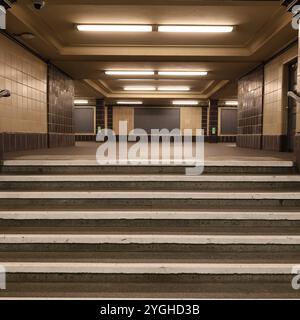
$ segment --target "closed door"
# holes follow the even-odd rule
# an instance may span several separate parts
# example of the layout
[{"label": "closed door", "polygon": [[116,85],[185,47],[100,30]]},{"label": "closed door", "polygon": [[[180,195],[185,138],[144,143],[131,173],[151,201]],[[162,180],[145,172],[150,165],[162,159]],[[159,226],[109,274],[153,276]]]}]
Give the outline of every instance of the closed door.
[{"label": "closed door", "polygon": [[[296,130],[296,109],[297,105],[295,100],[289,97],[288,102],[288,120],[287,125],[288,123],[287,130],[287,151],[293,152],[294,151],[294,147]],[[289,67],[289,91],[293,91],[293,92],[297,93],[297,62],[292,64]]]}]

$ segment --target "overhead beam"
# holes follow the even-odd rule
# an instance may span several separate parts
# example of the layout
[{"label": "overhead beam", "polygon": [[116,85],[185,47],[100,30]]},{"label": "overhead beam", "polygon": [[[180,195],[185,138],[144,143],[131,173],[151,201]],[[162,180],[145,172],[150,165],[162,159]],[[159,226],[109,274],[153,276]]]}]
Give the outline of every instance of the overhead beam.
[{"label": "overhead beam", "polygon": [[[93,5],[124,6],[134,5],[143,6],[154,6],[152,5],[161,6],[216,6],[271,6],[278,5],[278,0],[244,0],[240,1],[230,0],[219,1],[209,0],[143,0],[126,0],[128,1],[120,0],[65,0],[51,0],[48,5]],[[28,4],[31,0],[27,0]]]},{"label": "overhead beam", "polygon": [[204,56],[209,57],[213,56],[222,57],[238,57],[242,56],[245,57],[250,56],[251,52],[248,48],[227,48],[223,47],[219,48],[215,48],[180,46],[171,47],[161,46],[100,46],[98,47],[62,47],[60,50],[60,54],[63,56],[130,56],[161,57],[165,56],[170,57],[180,57],[178,56],[195,57]]}]

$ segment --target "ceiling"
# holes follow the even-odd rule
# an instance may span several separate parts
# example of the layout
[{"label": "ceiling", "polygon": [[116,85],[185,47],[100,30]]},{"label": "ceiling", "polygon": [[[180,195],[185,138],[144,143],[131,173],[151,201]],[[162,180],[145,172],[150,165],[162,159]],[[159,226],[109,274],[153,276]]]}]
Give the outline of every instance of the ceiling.
[{"label": "ceiling", "polygon": [[[174,98],[208,99],[214,97],[221,99],[234,99],[237,95],[237,79],[254,68],[291,42],[297,39],[297,32],[291,28],[291,17],[284,7],[279,6],[281,1],[253,1],[149,0],[46,0],[46,6],[41,10],[34,10],[31,0],[19,0],[8,13],[8,32],[17,35],[28,31],[35,35],[35,39],[27,40],[17,38],[48,59],[76,80],[76,95],[80,97],[98,98],[103,97],[112,102],[123,98],[141,98],[154,103]],[[156,25],[165,24],[196,25],[234,25],[234,32],[225,34],[211,34],[161,33],[157,32],[143,33],[100,33],[78,32],[75,24],[147,24]],[[106,76],[104,70],[140,70],[138,69],[175,71],[194,70],[208,70],[208,76],[200,77],[140,76]],[[157,86],[190,86],[190,92],[125,92],[123,86],[138,86],[152,85]]]}]

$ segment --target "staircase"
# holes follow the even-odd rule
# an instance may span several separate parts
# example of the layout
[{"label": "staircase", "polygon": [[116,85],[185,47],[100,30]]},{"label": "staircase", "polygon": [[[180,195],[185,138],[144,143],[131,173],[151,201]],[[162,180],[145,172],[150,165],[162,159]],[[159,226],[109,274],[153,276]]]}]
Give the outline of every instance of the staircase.
[{"label": "staircase", "polygon": [[185,176],[185,166],[106,166],[100,167],[89,161],[20,161],[5,161],[0,176],[0,263],[7,270],[7,290],[0,290],[0,297],[57,297],[146,298],[300,298],[300,291],[292,290],[292,266],[300,264],[300,177],[290,161],[257,162],[206,162],[205,174],[200,176]]}]

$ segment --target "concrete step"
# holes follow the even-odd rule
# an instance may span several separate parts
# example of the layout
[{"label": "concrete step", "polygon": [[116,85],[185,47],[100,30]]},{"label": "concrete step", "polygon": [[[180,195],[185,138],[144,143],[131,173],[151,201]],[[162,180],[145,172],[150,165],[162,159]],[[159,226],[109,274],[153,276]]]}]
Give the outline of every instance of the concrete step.
[{"label": "concrete step", "polygon": [[300,234],[300,221],[270,220],[263,221],[257,220],[169,220],[88,220],[69,220],[0,220],[0,233],[8,233],[17,234],[21,233],[28,234],[40,233],[57,234],[72,234],[76,233],[85,234],[155,234],[192,234],[207,235],[211,234],[230,235],[274,235],[278,234],[285,235],[293,234],[296,235]]},{"label": "concrete step", "polygon": [[[163,163],[155,165],[100,165],[94,160],[5,160],[0,171],[4,174],[102,174],[185,174],[186,167],[193,167],[195,166],[187,163],[184,164],[164,165]],[[210,174],[224,174],[228,173],[243,174],[293,174],[297,171],[295,164],[291,161],[279,161],[276,160],[272,161],[205,161],[205,173]]]},{"label": "concrete step", "polygon": [[211,297],[230,298],[294,298],[299,297],[299,292],[291,288],[292,268],[300,262],[300,191],[300,176],[294,175],[295,169],[293,162],[206,162],[206,174],[199,176],[185,176],[185,165],[163,166],[98,166],[95,162],[57,161],[6,161],[0,179],[0,262],[7,270],[7,291],[0,291],[0,297],[95,297],[126,298],[130,297],[207,298]]},{"label": "concrete step", "polygon": [[90,190],[124,190],[128,191],[133,190],[145,191],[150,190],[171,190],[192,191],[196,190],[201,191],[222,191],[253,190],[257,191],[261,190],[266,191],[270,190],[291,191],[300,190],[300,175],[203,175],[197,176],[175,175],[0,175],[0,190],[25,191],[33,191],[37,190],[42,191],[75,190],[73,191]]},{"label": "concrete step", "polygon": [[95,191],[50,192],[6,192],[2,191],[0,194],[0,209],[7,209],[16,210],[25,208],[39,210],[39,209],[56,210],[64,208],[81,210],[82,208],[89,209],[121,209],[125,208],[129,209],[183,209],[187,210],[194,209],[215,209],[234,208],[238,209],[243,208],[298,208],[300,205],[300,192],[233,192],[229,193],[223,192],[163,192],[153,191],[145,192],[141,191],[135,192]]},{"label": "concrete step", "polygon": [[161,210],[157,211],[153,210],[134,210],[136,211],[120,210],[109,211],[103,210],[91,210],[49,211],[14,211],[0,211],[0,221],[8,220],[16,224],[18,220],[69,220],[67,221],[81,220],[85,221],[92,220],[100,220],[102,224],[107,220],[113,220],[115,224],[117,220],[141,220],[144,224],[146,220],[170,220],[182,222],[182,220],[192,220],[193,223],[198,220],[215,221],[221,220],[224,224],[224,220],[258,220],[260,224],[263,220],[286,221],[300,221],[300,211],[296,209],[292,211],[283,211],[273,210],[269,208],[263,211],[232,210],[228,211],[222,210],[218,211],[208,210],[195,210],[191,211],[185,210],[174,210],[170,211],[166,210]]},{"label": "concrete step", "polygon": [[268,236],[264,235],[196,235],[177,234],[175,235],[169,234],[0,234],[0,244],[40,244],[44,243],[49,244],[185,244],[189,245],[210,244],[254,244],[295,245],[300,245],[300,235],[272,235]]},{"label": "concrete step", "polygon": [[0,291],[0,297],[7,298],[79,298],[134,299],[154,299],[163,298],[168,299],[172,298],[183,299],[217,299],[259,299],[299,299],[299,290],[292,289],[291,284],[293,276],[288,274],[272,275],[246,275],[242,274],[234,275],[179,274],[165,275],[157,274],[153,275],[133,274],[106,274],[102,275],[94,274],[55,274],[9,273],[7,276],[7,290]]},{"label": "concrete step", "polygon": [[283,212],[275,210],[255,213],[244,211],[235,211],[231,212],[217,211],[184,211],[176,210],[174,211],[80,211],[30,211],[26,212],[10,211],[0,211],[0,233],[48,233],[57,234],[62,233],[70,234],[74,233],[87,234],[115,234],[119,233],[142,234],[206,234],[241,235],[246,234],[250,235],[261,234],[269,235],[276,234],[286,235],[291,234],[295,235],[300,234],[300,215],[298,211]]},{"label": "concrete step", "polygon": [[300,255],[300,245],[250,244],[201,244],[197,245],[167,244],[128,244],[124,245],[116,244],[0,244],[0,262],[19,262],[75,262],[88,263],[92,262],[103,263],[119,263],[123,262],[134,263],[151,263],[155,262],[184,263],[281,263],[292,263],[296,265],[299,263]]},{"label": "concrete step", "polygon": [[297,274],[291,270],[293,270],[294,264],[283,263],[279,264],[237,264],[233,263],[229,264],[212,264],[171,263],[148,263],[144,264],[140,263],[52,263],[16,262],[6,262],[2,264],[7,273],[38,273],[36,274],[47,273],[68,274],[72,273],[101,274],[185,274],[217,274],[221,275],[248,274],[278,274],[285,275]]},{"label": "concrete step", "polygon": [[291,281],[294,276],[292,272],[293,264],[285,263],[249,264],[225,263],[196,263],[190,264],[180,263],[59,263],[8,262],[3,264],[7,271],[7,290],[0,291],[0,297],[59,297],[138,298],[229,298],[299,298],[299,290],[292,290]]}]

